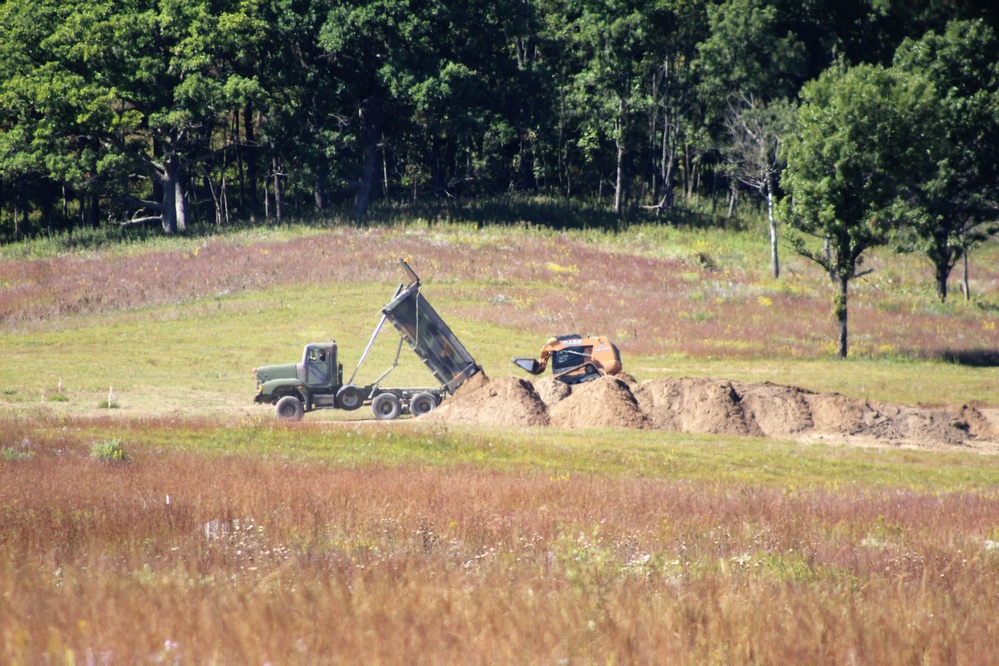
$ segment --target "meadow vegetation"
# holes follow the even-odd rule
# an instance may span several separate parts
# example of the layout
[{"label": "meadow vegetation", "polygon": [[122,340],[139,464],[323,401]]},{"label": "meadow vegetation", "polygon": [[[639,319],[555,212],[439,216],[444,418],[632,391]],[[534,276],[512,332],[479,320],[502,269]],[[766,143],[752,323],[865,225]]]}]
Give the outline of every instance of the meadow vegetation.
[{"label": "meadow vegetation", "polygon": [[[999,466],[993,461],[937,453],[880,451],[614,433],[487,433],[375,424],[223,425],[191,420],[7,419],[3,428],[31,458],[0,463],[0,511],[5,527],[0,546],[0,583],[6,621],[0,635],[0,655],[15,662],[41,653],[62,661],[221,661],[437,663],[659,662],[684,663],[949,663],[988,663],[996,656],[999,549]],[[88,443],[111,433],[127,444],[132,461],[108,466],[88,456]]]},{"label": "meadow vegetation", "polygon": [[[491,376],[516,373],[508,357],[534,354],[548,334],[578,331],[607,333],[620,344],[627,370],[637,377],[708,376],[785,383],[863,398],[911,403],[999,405],[995,365],[999,248],[987,245],[974,256],[971,301],[936,301],[930,268],[914,257],[875,252],[851,302],[854,359],[835,360],[827,276],[789,256],[781,280],[767,278],[767,242],[762,230],[639,224],[615,230],[431,219],[389,222],[377,228],[291,226],[146,242],[108,241],[67,249],[54,240],[3,248],[0,281],[0,662],[377,663],[994,663],[999,654],[999,459],[965,452],[813,445],[758,439],[637,431],[492,430],[403,420],[387,424],[344,419],[342,412],[311,414],[300,424],[279,424],[268,408],[252,406],[252,366],[297,359],[305,342],[336,338],[349,374],[399,277],[398,257],[411,257],[429,297]],[[433,381],[417,361],[404,357],[398,383]],[[392,340],[376,349],[371,372],[385,368],[396,348]]]}]

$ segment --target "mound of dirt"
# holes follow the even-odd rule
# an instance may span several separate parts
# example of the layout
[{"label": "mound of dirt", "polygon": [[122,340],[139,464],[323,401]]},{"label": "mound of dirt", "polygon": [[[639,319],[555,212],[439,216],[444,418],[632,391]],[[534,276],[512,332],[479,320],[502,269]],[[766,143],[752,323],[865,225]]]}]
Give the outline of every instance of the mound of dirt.
[{"label": "mound of dirt", "polygon": [[517,377],[502,377],[492,381],[481,372],[468,381],[448,400],[422,418],[440,423],[466,423],[490,426],[543,426],[549,423],[546,407],[530,383]]},{"label": "mound of dirt", "polygon": [[570,395],[572,391],[571,387],[549,375],[535,381],[534,387],[540,398],[548,407],[564,399]]},{"label": "mound of dirt", "polygon": [[714,434],[762,436],[763,432],[752,418],[747,419],[741,400],[732,383],[724,380],[698,379],[687,378],[681,379],[666,378],[644,382],[635,389],[636,398],[656,429],[684,432]]},{"label": "mound of dirt", "polygon": [[637,401],[626,383],[612,376],[605,376],[595,380],[573,386],[568,396],[548,406],[549,420],[551,425],[567,428],[646,428],[649,420],[639,407]]},{"label": "mound of dirt", "polygon": [[848,435],[860,433],[863,428],[864,414],[863,403],[845,397],[839,394],[809,394],[804,396],[810,410],[814,430],[824,433],[831,433]]},{"label": "mound of dirt", "polygon": [[814,428],[814,417],[808,401],[812,394],[800,388],[777,385],[768,382],[755,384],[736,383],[733,388],[740,395],[744,418],[753,422],[762,433],[768,437],[781,438],[791,437]]},{"label": "mound of dirt", "polygon": [[925,409],[914,407],[884,404],[868,405],[864,416],[865,426],[862,432],[887,441],[933,441],[954,446],[963,445],[965,441],[973,437],[970,432],[969,417],[975,420],[982,415],[972,408],[965,407],[960,410],[953,410],[945,408]]},{"label": "mound of dirt", "polygon": [[638,383],[629,377],[606,377],[570,387],[548,376],[529,382],[512,376],[491,380],[481,372],[465,383],[450,399],[422,419],[446,423],[467,423],[491,426],[552,426],[566,428],[618,428],[651,429],[679,432],[781,438],[834,443],[942,448],[970,446],[982,452],[999,453],[999,410],[982,410],[966,405],[959,407],[918,407],[858,401],[838,394],[818,394],[804,389],[770,383],[749,383],[699,378],[665,378]]}]

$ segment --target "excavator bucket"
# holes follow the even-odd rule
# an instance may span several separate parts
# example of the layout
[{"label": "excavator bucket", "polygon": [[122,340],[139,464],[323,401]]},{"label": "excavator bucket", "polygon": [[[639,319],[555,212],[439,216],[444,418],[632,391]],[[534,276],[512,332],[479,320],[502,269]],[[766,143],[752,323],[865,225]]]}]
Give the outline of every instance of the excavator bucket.
[{"label": "excavator bucket", "polygon": [[512,362],[522,369],[532,374],[536,375],[542,372],[541,366],[537,360],[533,358],[512,358]]}]

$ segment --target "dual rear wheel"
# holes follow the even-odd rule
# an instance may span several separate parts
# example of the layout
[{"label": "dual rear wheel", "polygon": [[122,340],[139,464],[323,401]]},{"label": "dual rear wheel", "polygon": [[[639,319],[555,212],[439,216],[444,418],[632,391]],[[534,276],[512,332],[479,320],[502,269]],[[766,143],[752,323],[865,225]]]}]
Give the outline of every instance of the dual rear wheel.
[{"label": "dual rear wheel", "polygon": [[[392,420],[398,418],[402,413],[402,404],[399,398],[391,393],[382,393],[375,397],[372,403],[372,409],[376,418],[380,420]],[[410,400],[409,411],[415,416],[420,416],[429,412],[438,406],[438,402],[434,395],[427,393],[419,393]]]},{"label": "dual rear wheel", "polygon": [[[391,393],[382,393],[375,397],[371,404],[375,417],[380,420],[395,420],[403,413],[402,404],[399,398]],[[296,422],[301,420],[304,414],[304,405],[298,397],[289,395],[279,399],[275,406],[276,415],[281,420],[287,422]],[[419,393],[410,400],[409,410],[415,417],[428,413],[438,406],[438,402],[435,396],[429,393]],[[341,389],[337,396],[338,407],[348,410],[358,409],[364,401],[363,395],[359,390],[355,392],[347,389],[356,389],[356,387],[348,386]]]}]

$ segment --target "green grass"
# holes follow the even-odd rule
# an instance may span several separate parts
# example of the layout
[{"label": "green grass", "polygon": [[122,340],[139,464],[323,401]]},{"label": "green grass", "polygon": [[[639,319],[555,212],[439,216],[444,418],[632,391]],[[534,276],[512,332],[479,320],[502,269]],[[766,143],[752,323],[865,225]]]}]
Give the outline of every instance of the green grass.
[{"label": "green grass", "polygon": [[[925,262],[884,252],[871,256],[875,274],[857,283],[852,318],[857,351],[845,362],[815,351],[832,339],[824,316],[770,349],[789,350],[763,353],[760,340],[782,338],[779,320],[766,324],[766,317],[815,318],[808,301],[825,303],[827,282],[812,264],[785,251],[785,275],[778,281],[768,276],[767,237],[758,219],[735,230],[707,224],[661,224],[639,219],[615,230],[557,202],[522,202],[504,212],[489,205],[451,212],[453,221],[405,218],[391,210],[380,213],[391,226],[373,233],[344,239],[355,255],[324,257],[323,262],[384,264],[387,281],[278,284],[259,289],[242,282],[233,290],[219,288],[177,302],[62,316],[0,327],[0,409],[33,408],[47,395],[46,408],[69,414],[87,414],[114,389],[123,414],[168,414],[261,413],[251,403],[253,366],[297,361],[306,342],[337,339],[346,377],[350,376],[396,283],[392,259],[418,242],[442,252],[417,257],[425,280],[425,292],[490,376],[516,374],[510,357],[535,355],[546,335],[562,332],[575,309],[595,314],[615,312],[598,330],[623,343],[625,370],[640,380],[669,376],[691,376],[774,382],[872,400],[906,403],[999,405],[999,386],[992,365],[943,361],[963,357],[927,348],[921,357],[896,349],[890,328],[927,312],[934,316],[909,327],[934,326],[932,344],[942,347],[968,336],[983,354],[995,334],[996,317],[989,308],[995,293],[971,305],[954,296],[943,306],[933,298]],[[277,227],[247,227],[216,237],[207,229],[187,237],[164,238],[151,232],[106,231],[43,239],[0,247],[0,258],[13,262],[71,252],[104,257],[158,253],[157,265],[187,267],[193,259],[176,256],[175,249],[193,255],[202,244],[254,248],[252,255],[278,254],[286,242],[327,233],[327,221]],[[617,294],[613,281],[624,274],[580,262],[601,260],[577,249],[611,250],[628,263],[643,257],[676,260],[676,292],[666,304]],[[388,325],[357,381],[371,381],[391,364],[398,338]],[[388,385],[431,385],[434,378],[405,348]],[[860,307],[869,302],[869,310],[892,317],[867,333],[860,327],[869,316]],[[975,251],[974,263],[999,262],[999,243]],[[729,332],[727,326],[741,319],[759,320],[766,326]],[[538,247],[531,259],[542,267],[518,272],[517,260]],[[635,322],[643,310],[664,308],[659,318]],[[592,285],[591,274],[611,285],[610,295],[592,296],[606,284]],[[701,255],[708,255],[717,270],[703,271]],[[538,226],[549,213],[565,223]],[[276,270],[293,271],[293,263],[275,263]],[[492,262],[486,270],[477,265],[480,254]],[[570,283],[563,292],[556,285],[561,279]],[[54,390],[61,377],[65,390]]]},{"label": "green grass", "polygon": [[31,457],[30,453],[10,447],[4,446],[0,451],[0,459],[9,462],[15,462],[29,459]]},{"label": "green grass", "polygon": [[232,456],[269,459],[276,464],[305,464],[347,468],[425,466],[458,469],[466,467],[533,476],[541,473],[556,479],[569,475],[676,480],[718,485],[821,489],[846,492],[848,488],[892,488],[925,492],[970,492],[994,495],[999,483],[999,459],[957,452],[883,449],[786,442],[748,438],[639,431],[531,429],[498,432],[483,428],[443,426],[405,420],[391,423],[311,421],[289,426],[261,417],[222,420],[165,418],[84,420],[67,417],[22,418],[0,416],[0,425],[5,432],[24,433],[34,453],[45,456],[86,449],[93,458],[95,449],[124,452],[121,442],[129,441],[130,456],[140,465],[143,459],[167,451],[186,451],[209,456]]},{"label": "green grass", "polygon": [[[336,339],[346,378],[353,372],[378,319],[380,307],[391,298],[393,287],[380,284],[353,284],[325,288],[313,286],[277,289],[106,315],[90,315],[64,319],[28,331],[0,333],[0,406],[29,406],[41,402],[40,386],[55,386],[62,377],[66,402],[48,404],[48,408],[74,414],[92,413],[113,387],[123,412],[165,414],[261,413],[265,408],[252,406],[254,366],[298,361],[305,343]],[[625,370],[642,380],[668,376],[712,377],[746,381],[768,381],[873,400],[911,404],[972,403],[999,405],[999,382],[995,382],[995,370],[927,360],[816,359],[788,358],[766,360],[672,356],[641,357],[624,355]],[[509,357],[535,355],[541,343],[533,332],[505,328],[455,315],[482,304],[478,285],[429,284],[425,292],[490,376],[518,374]],[[387,324],[357,379],[370,382],[391,365],[399,336]],[[433,385],[435,379],[404,346],[399,367],[387,380],[387,385]]]}]

